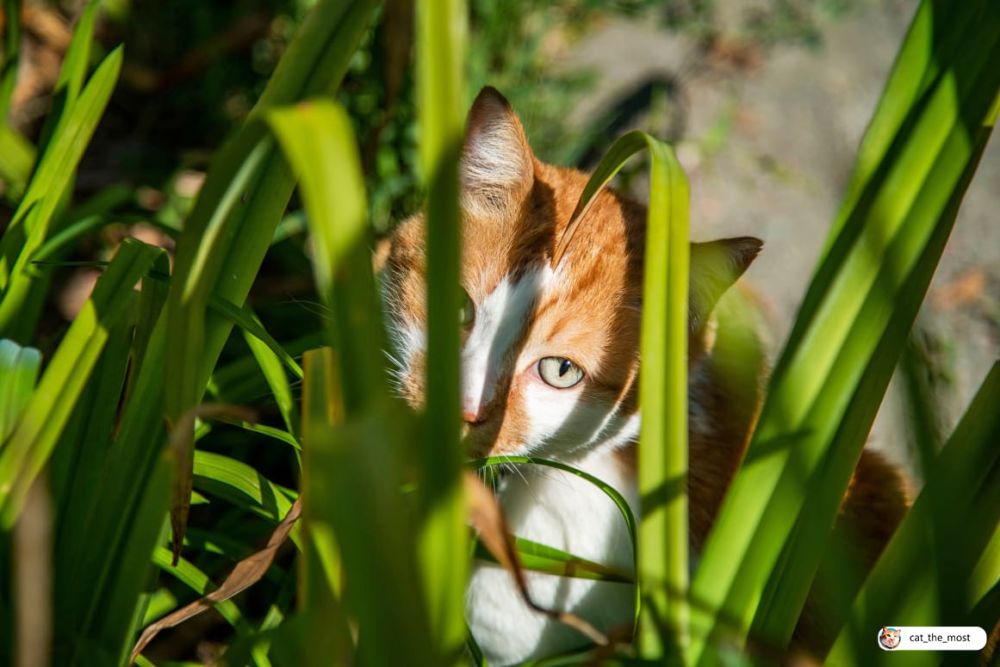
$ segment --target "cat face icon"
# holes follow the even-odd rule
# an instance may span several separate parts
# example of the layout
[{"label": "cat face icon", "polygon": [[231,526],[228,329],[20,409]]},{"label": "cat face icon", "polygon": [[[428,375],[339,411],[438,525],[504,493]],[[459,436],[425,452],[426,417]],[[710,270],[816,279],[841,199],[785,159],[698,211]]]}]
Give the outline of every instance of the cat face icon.
[{"label": "cat face icon", "polygon": [[886,649],[894,649],[900,644],[900,628],[882,627],[879,634],[878,639],[881,646]]}]

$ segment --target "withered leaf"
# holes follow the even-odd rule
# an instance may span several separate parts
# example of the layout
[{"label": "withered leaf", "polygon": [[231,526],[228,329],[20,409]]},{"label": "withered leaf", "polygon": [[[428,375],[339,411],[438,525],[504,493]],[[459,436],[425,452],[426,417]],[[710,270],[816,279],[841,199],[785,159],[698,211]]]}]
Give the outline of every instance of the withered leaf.
[{"label": "withered leaf", "polygon": [[292,527],[301,515],[301,499],[296,499],[284,518],[272,533],[265,548],[238,562],[232,571],[217,589],[197,600],[153,623],[143,630],[130,656],[130,665],[160,631],[173,627],[209,609],[215,604],[229,599],[257,583],[264,575],[273,562],[278,550],[287,539]]},{"label": "withered leaf", "polygon": [[252,422],[256,421],[256,415],[253,411],[239,406],[211,403],[204,403],[184,413],[178,421],[170,430],[168,453],[173,459],[175,471],[171,509],[171,519],[173,566],[177,564],[181,550],[189,513],[193,481],[194,451],[194,428],[196,419],[215,419],[224,418]]}]

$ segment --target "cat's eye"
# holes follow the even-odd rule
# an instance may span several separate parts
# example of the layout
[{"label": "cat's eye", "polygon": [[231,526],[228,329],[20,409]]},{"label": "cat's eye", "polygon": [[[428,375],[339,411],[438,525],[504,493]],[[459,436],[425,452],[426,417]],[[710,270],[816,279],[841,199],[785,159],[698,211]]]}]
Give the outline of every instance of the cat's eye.
[{"label": "cat's eye", "polygon": [[472,324],[475,318],[475,305],[471,298],[465,290],[462,290],[462,304],[460,310],[460,322],[462,327],[467,327]]},{"label": "cat's eye", "polygon": [[584,373],[576,364],[569,359],[561,357],[544,357],[538,363],[538,372],[543,381],[555,388],[566,389],[575,386],[583,379]]}]

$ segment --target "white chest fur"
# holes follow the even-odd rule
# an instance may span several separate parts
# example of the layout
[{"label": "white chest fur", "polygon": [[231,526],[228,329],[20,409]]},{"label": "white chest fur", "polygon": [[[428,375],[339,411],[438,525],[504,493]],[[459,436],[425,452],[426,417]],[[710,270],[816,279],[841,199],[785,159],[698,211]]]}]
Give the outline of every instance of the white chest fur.
[{"label": "white chest fur", "polygon": [[[632,545],[627,528],[619,510],[606,494],[589,482],[574,475],[546,467],[523,465],[506,479],[498,495],[515,535],[560,549],[582,558],[631,572],[633,567]],[[490,664],[501,666],[559,653],[589,643],[580,633],[531,609],[523,602],[508,573],[494,564],[476,563],[467,592],[467,618],[472,633]],[[603,632],[609,632],[631,623],[635,592],[631,585],[533,573],[527,573],[532,600],[543,607],[569,611],[583,618]],[[603,446],[572,465],[608,483],[619,491],[638,516],[638,502],[635,482],[617,462],[611,449]]]}]

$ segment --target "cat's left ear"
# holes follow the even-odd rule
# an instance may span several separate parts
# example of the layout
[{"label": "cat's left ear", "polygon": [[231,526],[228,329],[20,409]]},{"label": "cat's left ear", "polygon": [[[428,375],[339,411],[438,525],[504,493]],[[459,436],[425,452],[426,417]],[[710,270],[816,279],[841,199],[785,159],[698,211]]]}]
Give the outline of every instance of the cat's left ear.
[{"label": "cat's left ear", "polygon": [[739,237],[702,243],[691,243],[689,296],[689,310],[690,327],[693,332],[703,328],[717,302],[725,292],[747,269],[763,247],[763,241],[753,237]]},{"label": "cat's left ear", "polygon": [[503,213],[522,201],[532,187],[534,176],[534,158],[521,123],[509,103],[495,88],[485,87],[477,96],[468,115],[460,169],[463,206],[473,212],[482,214]]}]

